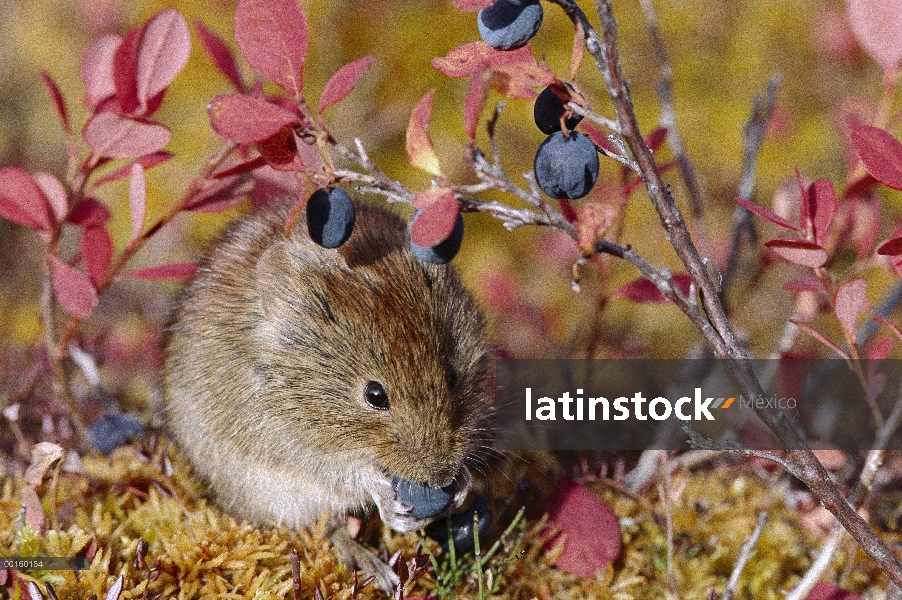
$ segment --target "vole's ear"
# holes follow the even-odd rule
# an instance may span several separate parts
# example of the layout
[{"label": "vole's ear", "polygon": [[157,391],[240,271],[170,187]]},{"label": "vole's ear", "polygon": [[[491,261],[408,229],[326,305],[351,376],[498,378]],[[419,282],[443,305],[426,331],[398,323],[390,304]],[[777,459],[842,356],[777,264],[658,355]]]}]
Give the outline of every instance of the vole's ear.
[{"label": "vole's ear", "polygon": [[287,240],[272,243],[263,253],[257,263],[257,289],[260,306],[267,321],[281,327],[293,319],[308,319],[312,314],[327,317],[331,314],[327,292],[323,285],[320,271],[338,265],[325,263],[344,262],[340,257],[324,255],[316,249],[305,248]]}]

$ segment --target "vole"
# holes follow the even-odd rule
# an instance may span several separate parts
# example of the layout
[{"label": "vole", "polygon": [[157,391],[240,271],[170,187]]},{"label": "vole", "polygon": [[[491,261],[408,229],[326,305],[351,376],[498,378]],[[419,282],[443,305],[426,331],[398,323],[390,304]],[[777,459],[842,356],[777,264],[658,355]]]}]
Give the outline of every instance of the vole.
[{"label": "vole", "polygon": [[[164,374],[165,414],[169,430],[224,510],[253,522],[282,524],[293,528],[314,526],[327,514],[330,537],[347,561],[376,576],[381,587],[389,592],[398,579],[386,565],[352,539],[344,526],[347,514],[363,514],[376,507],[383,522],[398,532],[414,531],[463,504],[471,483],[470,469],[481,462],[490,442],[493,419],[487,388],[488,368],[482,316],[451,266],[422,263],[412,255],[404,223],[391,212],[355,200],[357,219],[351,238],[336,250],[314,244],[303,221],[284,234],[290,203],[279,202],[230,226],[209,252],[178,299],[167,334]],[[448,493],[447,507],[435,515],[404,503],[413,485],[413,492]]]}]

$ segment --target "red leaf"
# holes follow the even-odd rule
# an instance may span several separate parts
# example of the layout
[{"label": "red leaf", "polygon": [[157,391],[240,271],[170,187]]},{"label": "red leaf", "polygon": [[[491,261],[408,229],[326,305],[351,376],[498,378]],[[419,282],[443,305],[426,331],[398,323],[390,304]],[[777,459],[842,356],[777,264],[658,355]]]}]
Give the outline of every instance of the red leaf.
[{"label": "red leaf", "polygon": [[145,170],[149,169],[173,158],[174,154],[166,151],[160,151],[142,156],[124,166],[119,169],[104,176],[92,185],[92,190],[104,184],[130,176],[132,172],[132,166],[137,163],[141,165]]},{"label": "red leaf", "polygon": [[815,241],[820,244],[824,243],[836,211],[837,203],[834,187],[831,181],[820,177],[809,186],[807,195],[808,203],[809,217],[812,224]]},{"label": "red leaf", "polygon": [[412,166],[422,169],[434,175],[441,175],[438,158],[435,153],[433,143],[426,129],[431,117],[433,98],[436,90],[434,87],[420,100],[412,112],[406,134],[406,148]]},{"label": "red leaf", "polygon": [[866,297],[866,280],[862,278],[857,278],[844,283],[837,291],[835,299],[835,313],[838,321],[849,336],[854,336],[858,318],[865,308],[867,304]]},{"label": "red leaf", "polygon": [[[664,296],[654,283],[647,279],[643,278],[638,278],[620,287],[615,293],[637,303],[658,303],[669,302],[669,299]],[[690,290],[691,282],[691,278],[687,273],[673,275],[674,282],[684,295],[688,295]]]},{"label": "red leaf", "polygon": [[68,218],[68,222],[87,228],[99,226],[104,224],[110,219],[111,215],[106,206],[94,198],[89,197],[84,199],[73,209]]},{"label": "red leaf", "polygon": [[564,535],[564,549],[554,564],[563,571],[585,578],[595,578],[599,571],[612,564],[621,553],[621,535],[618,521],[612,510],[589,489],[567,480],[561,480],[545,507],[549,517],[548,524]]},{"label": "red leaf", "polygon": [[265,100],[241,94],[224,94],[214,98],[207,108],[214,131],[224,138],[237,143],[252,143],[267,139],[286,127],[300,122],[299,117],[292,112]]},{"label": "red leaf", "polygon": [[883,360],[888,357],[893,345],[892,338],[883,338],[876,342],[867,355],[868,360]]},{"label": "red leaf", "polygon": [[64,99],[57,85],[48,73],[42,70],[41,75],[45,85],[47,88],[64,131],[67,135],[71,135],[71,128]]},{"label": "red leaf", "polygon": [[232,52],[220,36],[210,30],[200,21],[194,21],[194,26],[200,40],[203,50],[212,63],[237,91],[242,92],[246,90],[234,58]]},{"label": "red leaf", "polygon": [[83,230],[81,238],[81,259],[91,283],[96,289],[104,278],[111,263],[113,248],[111,237],[106,228],[101,226],[88,227]]},{"label": "red leaf", "polygon": [[264,140],[259,141],[255,145],[261,156],[272,168],[282,171],[303,172],[307,171],[305,164],[300,159],[297,152],[297,145],[292,129],[284,128],[272,136]]},{"label": "red leaf", "polygon": [[825,291],[823,284],[819,278],[810,274],[805,276],[791,280],[783,284],[782,289],[789,291],[824,293]]},{"label": "red leaf", "polygon": [[580,66],[582,63],[585,51],[585,35],[583,26],[581,21],[576,20],[575,24],[574,39],[571,54],[569,76],[571,81],[575,80]]},{"label": "red leaf", "polygon": [[464,110],[464,124],[466,133],[471,140],[475,138],[479,120],[488,99],[489,89],[487,78],[482,76],[474,75],[471,79],[470,85],[465,97]]},{"label": "red leaf", "polygon": [[806,597],[806,600],[861,600],[861,597],[853,593],[843,589],[833,584],[825,582],[817,582]]},{"label": "red leaf", "polygon": [[90,110],[96,108],[103,100],[113,96],[116,92],[113,70],[114,55],[122,42],[120,35],[108,34],[97,38],[88,46],[83,55],[80,70],[81,79],[86,89],[85,106]]},{"label": "red leaf", "polygon": [[581,130],[588,135],[592,142],[599,146],[611,154],[617,154],[618,152],[611,144],[606,135],[593,125],[583,120],[580,125]]},{"label": "red leaf", "polygon": [[146,178],[144,170],[140,163],[136,162],[132,165],[129,189],[129,202],[132,225],[132,236],[131,241],[137,240],[143,229],[146,213],[146,202],[147,198],[146,189]]},{"label": "red leaf", "polygon": [[16,167],[7,167],[0,170],[0,217],[27,227],[38,230],[48,230],[52,228],[53,220],[48,202],[41,189],[31,175],[23,169]]},{"label": "red leaf", "polygon": [[468,77],[477,73],[481,73],[487,66],[487,54],[492,48],[483,42],[472,42],[454,48],[444,57],[437,57],[432,59],[431,64],[434,68],[447,76],[455,78]]},{"label": "red leaf", "polygon": [[137,61],[138,49],[143,31],[143,26],[130,30],[116,50],[113,57],[113,78],[115,85],[115,94],[120,114],[131,114],[141,105],[137,90]]},{"label": "red leaf", "polygon": [[808,325],[796,319],[790,319],[791,322],[810,335],[837,353],[841,357],[848,360],[849,357],[846,352],[842,350],[839,346]]},{"label": "red leaf", "polygon": [[192,212],[212,213],[224,211],[242,202],[252,191],[255,181],[252,177],[246,175],[216,180],[212,185],[192,198],[184,208]]},{"label": "red leaf", "polygon": [[735,201],[754,214],[779,226],[790,229],[795,231],[799,231],[799,227],[784,219],[775,213],[755,203],[736,197]]},{"label": "red leaf", "polygon": [[51,264],[54,293],[61,307],[70,315],[78,319],[85,319],[90,315],[97,303],[97,294],[88,277],[82,272],[63,262],[55,256],[51,256]]},{"label": "red leaf", "polygon": [[56,223],[62,222],[68,211],[68,195],[64,186],[53,174],[41,171],[37,171],[32,176],[46,198],[52,211],[52,214]]},{"label": "red leaf", "polygon": [[573,223],[577,220],[578,216],[571,203],[570,199],[564,198],[558,200],[559,205],[562,215],[568,222]]},{"label": "red leaf", "polygon": [[881,245],[877,250],[877,255],[894,256],[902,255],[902,236],[895,237]]},{"label": "red leaf", "polygon": [[321,95],[319,104],[318,111],[321,114],[325,108],[338,102],[347,96],[351,92],[358,82],[361,77],[366,73],[373,63],[373,57],[366,56],[350,63],[340,68],[330,79],[327,83]]},{"label": "red leaf", "polygon": [[902,61],[902,38],[899,34],[902,29],[902,0],[847,0],[847,14],[852,31],[864,50],[888,73],[894,71]]},{"label": "red leaf", "polygon": [[533,88],[544,87],[557,81],[557,77],[546,65],[537,63],[530,47],[526,45],[516,50],[508,51],[500,51],[488,46],[487,64],[492,73],[490,83],[492,88],[509,98],[531,99],[537,95]]},{"label": "red leaf", "polygon": [[659,127],[646,135],[645,140],[646,144],[653,152],[657,150],[666,139],[669,130],[665,127]]},{"label": "red leaf", "polygon": [[136,157],[154,153],[162,149],[169,141],[171,133],[167,127],[159,123],[145,119],[133,119],[107,112],[95,114],[86,124],[82,136],[95,155],[112,158],[123,158]]},{"label": "red leaf", "polygon": [[213,179],[218,179],[248,173],[266,165],[267,163],[263,156],[259,156],[227,168],[221,171],[214,173]]},{"label": "red leaf", "polygon": [[796,239],[774,239],[765,243],[765,246],[771,249],[784,259],[790,262],[812,268],[818,268],[822,266],[827,262],[828,254],[822,247],[815,243],[806,240]]},{"label": "red leaf", "polygon": [[194,263],[171,263],[152,267],[133,270],[122,273],[122,277],[136,278],[138,279],[159,281],[168,280],[184,280],[190,278],[196,272],[198,264]]},{"label": "red leaf", "polygon": [[460,10],[471,12],[478,11],[492,6],[498,0],[453,0],[453,4]]},{"label": "red leaf", "polygon": [[881,129],[862,124],[853,118],[850,122],[852,144],[867,171],[880,182],[894,189],[902,190],[902,144],[889,133]]},{"label": "red leaf", "polygon": [[308,44],[308,29],[305,13],[296,0],[240,0],[236,8],[234,21],[235,39],[246,60],[263,78],[276,84],[296,98],[300,98],[302,89],[302,72]]},{"label": "red leaf", "polygon": [[414,206],[422,206],[421,212],[416,216],[411,227],[410,236],[412,242],[423,248],[431,248],[448,238],[453,231],[460,209],[453,190],[446,188],[433,188],[424,192],[419,192],[414,199]]},{"label": "red leaf", "polygon": [[186,65],[190,54],[191,42],[187,24],[181,13],[174,9],[167,9],[158,13],[145,25],[136,58],[136,77],[137,95],[142,107],[147,108],[149,100],[167,88]]}]

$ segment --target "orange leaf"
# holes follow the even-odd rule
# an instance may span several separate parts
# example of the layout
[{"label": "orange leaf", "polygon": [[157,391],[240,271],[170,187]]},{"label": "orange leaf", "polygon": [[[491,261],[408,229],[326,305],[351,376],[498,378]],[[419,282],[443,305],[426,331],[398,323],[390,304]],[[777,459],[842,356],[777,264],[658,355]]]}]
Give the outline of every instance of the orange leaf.
[{"label": "orange leaf", "polygon": [[434,87],[420,100],[412,112],[406,135],[406,148],[412,166],[422,169],[433,175],[442,175],[437,155],[434,150],[433,142],[426,129],[431,118],[433,98],[436,90]]}]

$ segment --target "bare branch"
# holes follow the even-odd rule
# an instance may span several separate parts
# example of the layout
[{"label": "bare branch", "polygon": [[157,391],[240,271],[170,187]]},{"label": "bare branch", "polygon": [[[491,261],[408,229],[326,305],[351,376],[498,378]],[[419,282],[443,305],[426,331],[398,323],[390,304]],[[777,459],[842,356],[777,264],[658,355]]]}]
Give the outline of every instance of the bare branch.
[{"label": "bare branch", "polygon": [[741,575],[745,567],[754,554],[754,550],[768,520],[766,512],[761,512],[758,517],[756,525],[752,533],[747,537],[742,546],[737,560],[727,585],[723,593],[719,600],[732,600]]}]

